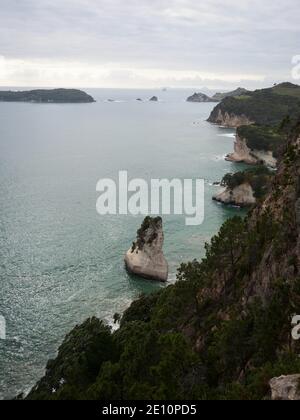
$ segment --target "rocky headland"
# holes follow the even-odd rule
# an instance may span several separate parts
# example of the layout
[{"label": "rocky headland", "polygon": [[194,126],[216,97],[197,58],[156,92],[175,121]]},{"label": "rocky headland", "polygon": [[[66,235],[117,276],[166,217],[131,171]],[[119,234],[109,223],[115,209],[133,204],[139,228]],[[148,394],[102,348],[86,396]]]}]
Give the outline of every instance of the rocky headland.
[{"label": "rocky headland", "polygon": [[243,92],[238,96],[228,96],[223,99],[221,103],[216,106],[209,117],[208,121],[218,125],[237,129],[236,138],[234,146],[234,152],[227,155],[226,160],[233,162],[244,163],[250,165],[265,165],[272,168],[276,168],[278,158],[282,152],[282,148],[286,141],[286,134],[295,122],[297,117],[300,113],[300,86],[289,83],[283,83],[268,89],[258,90],[254,92]]},{"label": "rocky headland", "polygon": [[235,206],[243,208],[252,206],[257,203],[257,200],[261,200],[270,190],[272,181],[275,173],[264,167],[257,167],[232,174],[226,174],[220,184],[223,189],[213,196],[213,200],[222,203],[222,204]]},{"label": "rocky headland", "polygon": [[246,182],[232,189],[226,188],[220,192],[213,196],[213,200],[222,203],[222,204],[236,206],[241,208],[250,206],[256,203],[256,199],[254,195],[254,192],[250,184]]},{"label": "rocky headland", "polygon": [[226,97],[214,108],[208,120],[209,122],[230,127],[238,127],[244,125],[254,124],[266,126],[275,126],[280,124],[284,118],[288,115],[295,123],[300,113],[300,86],[289,83],[283,83],[271,88],[258,90],[253,92],[248,91],[241,96]]},{"label": "rocky headland", "polygon": [[237,133],[236,138],[234,145],[234,152],[226,156],[226,160],[231,162],[244,163],[250,165],[258,165],[263,164],[267,166],[272,168],[276,168],[277,160],[274,156],[272,150],[260,150],[250,149],[247,144],[247,138],[241,138]]}]

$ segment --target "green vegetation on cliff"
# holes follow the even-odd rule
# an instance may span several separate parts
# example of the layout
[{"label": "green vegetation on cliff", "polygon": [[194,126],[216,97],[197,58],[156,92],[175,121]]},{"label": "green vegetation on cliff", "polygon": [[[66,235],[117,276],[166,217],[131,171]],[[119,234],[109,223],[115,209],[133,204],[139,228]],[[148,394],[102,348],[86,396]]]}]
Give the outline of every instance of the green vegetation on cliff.
[{"label": "green vegetation on cliff", "polygon": [[300,113],[300,86],[289,83],[283,83],[270,88],[248,92],[239,96],[231,97],[227,97],[213,109],[208,121],[215,123],[237,127],[237,134],[241,139],[245,140],[249,149],[259,151],[272,152],[274,158],[278,158],[281,152],[286,139],[286,134],[296,122]]},{"label": "green vegetation on cliff", "polygon": [[271,187],[271,182],[274,176],[274,172],[263,166],[259,166],[240,172],[235,173],[233,174],[229,173],[225,175],[221,183],[222,186],[227,187],[231,190],[233,190],[237,187],[245,183],[249,183],[254,191],[254,195],[256,199],[260,199],[264,197],[269,191]]},{"label": "green vegetation on cliff", "polygon": [[22,102],[45,103],[88,103],[95,102],[93,98],[89,95],[81,90],[71,89],[63,89],[43,90],[39,90],[23,91],[0,91],[0,101],[7,102]]},{"label": "green vegetation on cliff", "polygon": [[219,114],[226,114],[236,116],[245,116],[251,121],[259,125],[272,126],[278,125],[288,114],[292,120],[296,120],[300,113],[300,86],[289,83],[284,83],[268,89],[257,90],[253,92],[249,92],[245,95],[237,97],[228,97],[215,107],[210,116],[208,121],[215,123],[218,123]]},{"label": "green vegetation on cliff", "polygon": [[119,329],[113,333],[97,319],[91,319],[81,326],[74,329],[66,338],[55,360],[49,362],[45,376],[29,394],[28,399],[98,399],[102,400],[133,399],[263,399],[269,396],[269,381],[273,376],[300,373],[299,343],[291,341],[291,317],[296,313],[300,314],[300,275],[299,271],[300,215],[300,124],[290,135],[284,156],[267,197],[252,210],[245,219],[236,217],[226,222],[215,237],[206,246],[206,256],[201,262],[195,261],[181,265],[177,283],[149,296],[143,296],[131,305],[122,318]]},{"label": "green vegetation on cliff", "polygon": [[220,101],[221,101],[228,97],[239,97],[244,96],[248,94],[248,92],[246,89],[242,88],[237,88],[236,90],[228,92],[222,93],[217,93],[211,98]]},{"label": "green vegetation on cliff", "polygon": [[267,152],[272,151],[274,157],[278,158],[285,142],[286,136],[284,132],[276,127],[251,125],[249,126],[242,126],[237,128],[237,135],[241,138],[246,140],[246,143],[250,150],[262,150]]}]

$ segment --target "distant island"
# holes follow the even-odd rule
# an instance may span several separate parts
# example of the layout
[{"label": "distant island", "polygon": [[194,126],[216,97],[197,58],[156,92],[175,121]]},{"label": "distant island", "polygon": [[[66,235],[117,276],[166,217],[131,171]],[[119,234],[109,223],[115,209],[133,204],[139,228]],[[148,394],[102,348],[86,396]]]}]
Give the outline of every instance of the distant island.
[{"label": "distant island", "polygon": [[203,93],[194,93],[193,95],[187,98],[187,102],[198,103],[199,103],[218,102],[220,102],[219,101],[212,98]]},{"label": "distant island", "polygon": [[52,89],[46,90],[38,89],[40,90],[20,91],[0,91],[0,101],[5,102],[20,102],[43,103],[90,103],[95,102],[94,98],[83,91],[74,89]]},{"label": "distant island", "polygon": [[242,95],[246,95],[248,92],[246,89],[242,88],[238,88],[235,90],[230,92],[218,93],[217,93],[211,97],[203,93],[195,93],[191,96],[187,98],[187,102],[201,103],[214,102],[220,102],[226,98],[242,96]]}]

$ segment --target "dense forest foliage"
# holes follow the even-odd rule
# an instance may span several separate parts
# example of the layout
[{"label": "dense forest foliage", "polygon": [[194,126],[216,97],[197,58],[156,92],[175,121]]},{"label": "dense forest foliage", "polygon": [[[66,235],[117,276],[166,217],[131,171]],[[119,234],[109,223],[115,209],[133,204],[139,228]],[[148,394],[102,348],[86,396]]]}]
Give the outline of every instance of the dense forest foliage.
[{"label": "dense forest foliage", "polygon": [[259,166],[239,172],[233,174],[229,173],[224,176],[221,185],[227,187],[232,190],[240,185],[245,183],[249,183],[253,189],[255,198],[260,199],[264,197],[271,187],[271,182],[274,176],[274,172],[270,170],[264,166]]},{"label": "dense forest foliage", "polygon": [[285,139],[285,133],[277,127],[262,126],[254,125],[247,126],[242,126],[237,128],[237,133],[239,137],[246,140],[246,143],[250,150],[262,150],[267,152],[272,151],[275,158],[279,158]]}]

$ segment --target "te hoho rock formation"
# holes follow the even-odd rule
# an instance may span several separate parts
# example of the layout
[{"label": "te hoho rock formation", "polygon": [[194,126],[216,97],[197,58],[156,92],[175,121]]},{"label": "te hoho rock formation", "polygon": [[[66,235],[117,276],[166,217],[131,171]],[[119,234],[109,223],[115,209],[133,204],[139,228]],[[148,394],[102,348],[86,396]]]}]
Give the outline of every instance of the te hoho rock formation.
[{"label": "te hoho rock formation", "polygon": [[168,264],[164,256],[163,251],[164,236],[163,229],[162,219],[159,217],[156,218],[146,217],[141,227],[138,231],[136,240],[126,254],[125,259],[125,263],[128,271],[133,274],[140,276],[144,278],[166,282],[168,278]]}]

